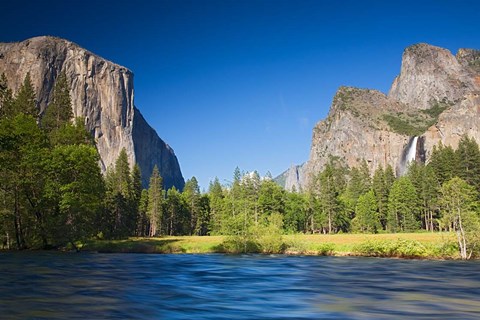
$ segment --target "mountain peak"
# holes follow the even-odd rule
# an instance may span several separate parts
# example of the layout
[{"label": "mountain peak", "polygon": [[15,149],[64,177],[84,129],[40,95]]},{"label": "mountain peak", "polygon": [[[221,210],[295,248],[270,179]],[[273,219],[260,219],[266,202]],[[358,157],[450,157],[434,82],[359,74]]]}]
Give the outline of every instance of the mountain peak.
[{"label": "mountain peak", "polygon": [[126,68],[98,56],[68,40],[50,36],[41,36],[14,43],[0,43],[0,74],[4,72],[14,93],[21,85],[27,73],[29,73],[37,94],[37,103],[40,114],[44,112],[51,99],[54,85],[57,78],[64,71],[69,82],[73,116],[84,118],[88,129],[94,137],[101,161],[103,171],[114,164],[122,149],[126,150],[130,164],[138,163],[142,172],[143,183],[146,186],[153,167],[157,165],[163,178],[165,187],[175,186],[178,190],[183,188],[184,182],[177,159],[173,151],[157,134],[154,129],[150,127],[134,104],[134,94],[133,73]]}]

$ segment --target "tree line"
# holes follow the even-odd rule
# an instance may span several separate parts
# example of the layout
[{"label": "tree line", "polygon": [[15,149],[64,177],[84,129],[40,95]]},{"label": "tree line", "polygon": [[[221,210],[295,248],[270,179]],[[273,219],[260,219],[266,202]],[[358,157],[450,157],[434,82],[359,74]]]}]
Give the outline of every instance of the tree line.
[{"label": "tree line", "polygon": [[96,147],[81,118],[73,119],[72,107],[66,75],[62,73],[58,76],[50,103],[41,115],[38,109],[34,90],[29,73],[14,97],[4,74],[0,78],[0,233],[4,248],[39,248],[60,247],[90,238],[118,239],[131,236],[148,237],[170,235],[226,235],[242,239],[244,245],[253,237],[268,233],[330,233],[353,232],[361,233],[427,231],[450,230],[458,233],[460,246],[466,248],[473,245],[472,235],[479,225],[480,163],[479,147],[475,140],[466,136],[462,137],[457,149],[441,145],[434,147],[428,164],[411,162],[406,175],[397,178],[391,165],[371,173],[365,160],[359,167],[348,168],[340,158],[330,157],[324,169],[311,178],[311,184],[304,190],[286,191],[269,176],[262,177],[256,172],[245,173],[236,168],[232,180],[223,185],[217,178],[211,182],[207,192],[202,193],[195,177],[187,181],[183,190],[172,188],[165,190],[159,170],[154,168],[147,188],[143,188],[139,165],[129,163],[126,151],[122,150],[115,163],[103,177],[99,165],[99,157]]}]

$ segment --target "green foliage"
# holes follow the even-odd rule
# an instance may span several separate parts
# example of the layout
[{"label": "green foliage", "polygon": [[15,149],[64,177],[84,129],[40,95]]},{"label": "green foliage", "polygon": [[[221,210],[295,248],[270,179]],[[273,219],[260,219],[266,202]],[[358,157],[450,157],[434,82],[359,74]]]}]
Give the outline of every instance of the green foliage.
[{"label": "green foliage", "polygon": [[338,159],[330,158],[324,170],[318,174],[313,183],[311,192],[318,201],[321,209],[317,218],[317,223],[321,225],[322,229],[326,229],[330,233],[331,233],[345,226],[346,217],[343,215],[342,204],[339,197],[345,188],[346,182],[346,169]]},{"label": "green foliage", "polygon": [[281,214],[277,213],[272,213],[267,219],[267,221],[256,226],[254,232],[255,239],[258,246],[262,253],[279,253],[283,252],[285,246],[283,240],[282,235],[283,219]]},{"label": "green foliage", "polygon": [[218,178],[215,178],[213,182],[210,182],[209,190],[208,194],[210,210],[210,219],[209,228],[212,235],[220,234],[222,229],[222,225],[223,217],[225,213],[224,206],[224,197],[223,190]]},{"label": "green foliage", "polygon": [[391,130],[399,134],[410,136],[417,136],[423,133],[427,127],[421,126],[422,127],[416,126],[410,121],[391,114],[385,114],[382,119],[385,120],[389,126]]},{"label": "green foliage", "polygon": [[382,167],[379,167],[375,172],[372,181],[372,188],[374,192],[377,202],[378,211],[378,215],[382,228],[385,229],[387,224],[388,206],[388,199],[391,187],[395,179],[392,166],[388,166],[384,171]]},{"label": "green foliage", "polygon": [[475,253],[480,252],[480,218],[478,214],[479,203],[477,202],[478,194],[475,188],[460,178],[454,177],[442,185],[441,192],[442,196],[440,201],[444,214],[442,220],[442,225],[446,228],[452,228],[456,232],[460,253],[462,259],[469,259]]},{"label": "green foliage", "polygon": [[436,101],[432,103],[430,108],[429,109],[421,110],[420,111],[425,114],[429,116],[436,121],[440,115],[442,113],[449,107],[453,104],[449,102],[445,99],[441,101],[440,102]]},{"label": "green foliage", "polygon": [[54,217],[54,227],[59,228],[55,231],[55,239],[61,243],[73,243],[78,240],[84,240],[90,237],[94,234],[95,219],[101,206],[103,198],[103,182],[99,166],[98,165],[99,157],[96,149],[90,146],[82,145],[71,145],[67,146],[58,146],[53,149],[51,163],[49,166],[50,171],[54,177],[52,180],[50,188],[56,191],[55,197],[58,202],[59,215]]},{"label": "green foliage", "polygon": [[457,175],[468,183],[476,188],[477,192],[480,192],[480,152],[479,147],[477,143],[474,139],[464,135],[459,142],[458,148],[456,149],[455,154],[457,162]]},{"label": "green foliage", "polygon": [[49,137],[51,145],[70,145],[72,144],[77,145],[84,144],[94,146],[94,142],[92,136],[88,132],[85,126],[83,118],[76,118],[73,123],[64,123],[56,130],[49,132]]},{"label": "green foliage", "polygon": [[354,247],[354,253],[364,256],[385,257],[417,258],[421,258],[425,257],[429,255],[429,251],[424,245],[419,242],[414,240],[399,239],[395,241],[366,241]]},{"label": "green foliage", "polygon": [[70,89],[67,80],[65,72],[62,72],[59,76],[55,84],[52,96],[52,100],[47,107],[45,112],[41,120],[41,124],[45,131],[49,133],[59,130],[61,127],[70,122],[73,117],[72,106],[70,95]]},{"label": "green foliage", "polygon": [[106,178],[106,195],[105,204],[107,212],[107,216],[104,222],[104,228],[108,238],[124,238],[134,233],[137,228],[136,224],[138,220],[138,190],[134,190],[133,178],[126,150],[122,149],[115,163],[115,167],[108,168]]},{"label": "green foliage", "polygon": [[13,106],[13,96],[12,91],[8,86],[8,81],[4,73],[0,76],[0,119],[10,117],[10,118],[14,115]]},{"label": "green foliage", "polygon": [[388,230],[392,232],[404,231],[412,231],[418,229],[418,223],[416,219],[417,206],[416,208],[417,200],[416,191],[410,179],[406,175],[396,180],[393,184],[389,194],[387,226]]},{"label": "green foliage", "polygon": [[32,116],[36,120],[38,116],[38,110],[36,100],[36,95],[35,90],[31,81],[30,73],[27,73],[25,78],[15,98],[12,103],[13,115],[21,113]]},{"label": "green foliage", "polygon": [[371,190],[359,197],[356,207],[356,215],[352,222],[352,229],[354,232],[367,233],[374,233],[378,232],[381,228],[380,220],[379,219],[377,209],[377,204],[375,196],[373,190]]},{"label": "green foliage", "polygon": [[165,234],[172,235],[186,235],[190,234],[190,220],[191,222],[190,213],[188,210],[188,206],[181,194],[174,186],[168,190],[163,209],[163,230],[165,230]]},{"label": "green foliage", "polygon": [[152,237],[157,235],[159,233],[162,222],[163,208],[164,197],[163,192],[163,180],[160,174],[157,166],[155,165],[150,178],[148,193],[148,199],[147,216],[149,220],[149,229],[148,236]]},{"label": "green foliage", "polygon": [[319,255],[325,256],[332,255],[335,251],[335,245],[332,243],[328,243],[328,242],[326,243],[322,243],[315,246],[315,252]]},{"label": "green foliage", "polygon": [[421,114],[416,111],[408,113],[399,112],[395,114],[388,113],[383,115],[383,120],[386,121],[391,130],[402,135],[413,136],[417,136],[423,133],[431,126],[436,123],[440,114],[454,104],[445,99],[441,101],[433,101],[430,108],[424,110],[420,110]]},{"label": "green foliage", "polygon": [[189,227],[191,235],[200,235],[202,232],[202,225],[204,222],[201,218],[202,209],[201,204],[201,197],[200,190],[197,179],[194,177],[186,181],[182,195],[190,213],[190,227]]},{"label": "green foliage", "polygon": [[309,213],[308,206],[308,202],[306,194],[299,193],[293,192],[286,192],[285,196],[284,221],[284,229],[287,233],[306,232],[307,230],[308,217]]},{"label": "green foliage", "polygon": [[444,182],[449,180],[457,174],[458,162],[457,156],[455,152],[452,147],[448,146],[444,146],[440,143],[438,146],[433,146],[432,152],[428,166],[431,167],[434,172],[438,182],[438,187],[440,187]]},{"label": "green foliage", "polygon": [[418,212],[421,216],[417,216],[421,223],[423,229],[433,231],[436,226],[438,203],[438,182],[432,167],[423,165],[413,161],[408,168],[408,176],[417,191],[417,197],[415,206],[419,209]]}]

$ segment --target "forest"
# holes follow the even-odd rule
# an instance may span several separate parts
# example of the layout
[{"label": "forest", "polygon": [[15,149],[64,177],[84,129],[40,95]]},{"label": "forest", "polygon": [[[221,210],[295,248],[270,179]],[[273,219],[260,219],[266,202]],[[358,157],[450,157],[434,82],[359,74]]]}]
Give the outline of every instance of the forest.
[{"label": "forest", "polygon": [[457,149],[441,145],[435,146],[427,164],[411,162],[406,175],[397,177],[391,166],[370,173],[366,161],[360,167],[348,168],[340,159],[331,157],[325,168],[311,179],[310,187],[305,190],[286,191],[273,180],[270,174],[262,178],[258,172],[243,172],[236,167],[232,180],[222,184],[217,178],[211,182],[207,191],[202,193],[195,176],[188,180],[183,191],[172,188],[165,190],[158,168],[154,168],[148,188],[142,186],[139,165],[129,163],[125,149],[120,153],[114,165],[102,176],[95,143],[80,117],[74,120],[66,75],[62,73],[55,84],[51,100],[44,112],[39,114],[34,88],[28,73],[17,93],[13,95],[4,74],[0,79],[0,237],[4,249],[51,248],[74,247],[88,239],[120,239],[130,237],[155,237],[169,235],[225,235],[243,245],[260,240],[262,234],[327,233],[387,233],[422,231],[449,231],[457,233],[460,252],[465,257],[478,250],[480,223],[480,151],[477,142],[467,136],[462,136]]}]

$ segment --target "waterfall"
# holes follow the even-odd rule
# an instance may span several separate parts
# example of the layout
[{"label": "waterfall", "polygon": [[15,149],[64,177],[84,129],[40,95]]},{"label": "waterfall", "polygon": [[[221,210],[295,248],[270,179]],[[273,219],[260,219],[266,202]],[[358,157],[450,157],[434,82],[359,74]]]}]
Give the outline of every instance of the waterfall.
[{"label": "waterfall", "polygon": [[411,142],[407,153],[405,165],[406,163],[407,167],[409,163],[415,160],[416,160],[416,154],[418,137],[416,135]]},{"label": "waterfall", "polygon": [[402,157],[399,163],[397,174],[401,176],[405,175],[407,172],[408,166],[411,162],[416,160],[417,146],[418,137],[416,136],[411,138],[405,149],[403,150]]}]

